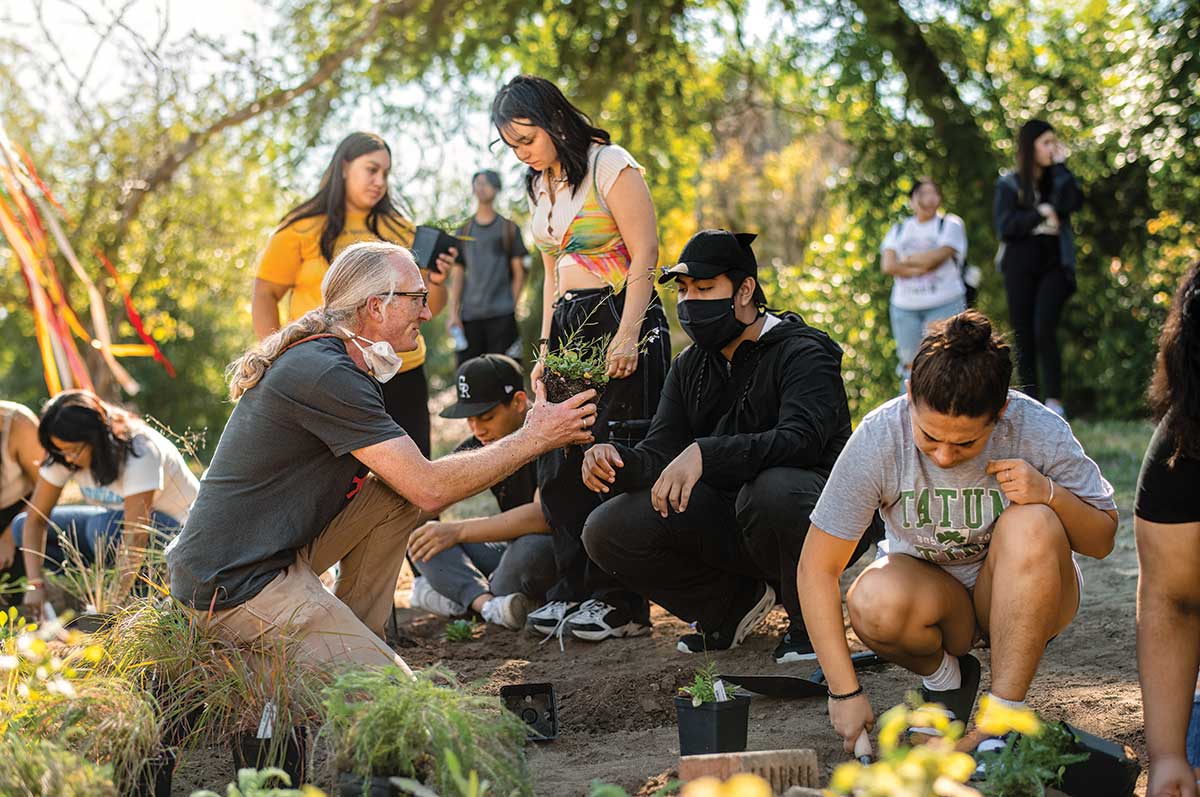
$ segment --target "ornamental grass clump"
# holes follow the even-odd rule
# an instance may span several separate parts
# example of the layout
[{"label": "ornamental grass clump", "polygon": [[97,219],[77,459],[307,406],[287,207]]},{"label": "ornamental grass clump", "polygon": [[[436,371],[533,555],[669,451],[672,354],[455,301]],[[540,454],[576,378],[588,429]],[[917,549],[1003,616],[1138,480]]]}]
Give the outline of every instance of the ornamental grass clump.
[{"label": "ornamental grass clump", "polygon": [[459,686],[451,674],[432,668],[409,678],[394,667],[346,671],[324,690],[325,733],[331,735],[337,769],[364,778],[375,776],[408,776],[442,793],[450,793],[465,771],[490,784],[491,794],[524,797],[532,796],[532,785],[524,754],[526,726],[519,718],[504,709],[497,697],[475,695]]},{"label": "ornamental grass clump", "polygon": [[49,741],[21,739],[11,735],[0,738],[5,747],[4,755],[0,756],[0,793],[8,797],[117,797],[118,793],[111,776],[111,767],[98,765],[84,759],[77,754]]}]

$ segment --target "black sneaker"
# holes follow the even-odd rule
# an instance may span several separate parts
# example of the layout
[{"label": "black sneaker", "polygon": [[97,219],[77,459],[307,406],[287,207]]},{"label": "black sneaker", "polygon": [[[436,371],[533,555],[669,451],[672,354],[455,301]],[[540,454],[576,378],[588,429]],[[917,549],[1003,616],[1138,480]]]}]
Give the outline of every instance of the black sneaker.
[{"label": "black sneaker", "polygon": [[527,614],[526,627],[533,631],[547,635],[551,635],[557,632],[569,616],[578,609],[579,604],[573,602],[559,601],[550,601],[540,608]]},{"label": "black sneaker", "polygon": [[798,662],[815,661],[817,657],[806,630],[801,626],[791,624],[774,651],[775,660],[777,664],[782,664]]},{"label": "black sneaker", "polygon": [[970,653],[958,657],[961,674],[961,686],[956,690],[929,690],[922,685],[920,692],[923,702],[943,705],[953,715],[953,719],[961,721],[965,724],[969,721],[980,686],[981,668],[979,661]]},{"label": "black sneaker", "polygon": [[618,608],[596,599],[590,599],[582,604],[576,612],[568,617],[565,622],[566,633],[578,639],[595,642],[610,638],[642,636],[652,631],[650,624],[633,617],[627,609]]},{"label": "black sneaker", "polygon": [[687,634],[681,637],[677,645],[678,651],[686,653],[698,653],[736,648],[744,639],[769,613],[774,607],[776,598],[774,590],[770,585],[763,583],[757,589],[752,603],[745,612],[732,614],[732,618],[723,626],[707,632],[697,626],[698,633]]}]

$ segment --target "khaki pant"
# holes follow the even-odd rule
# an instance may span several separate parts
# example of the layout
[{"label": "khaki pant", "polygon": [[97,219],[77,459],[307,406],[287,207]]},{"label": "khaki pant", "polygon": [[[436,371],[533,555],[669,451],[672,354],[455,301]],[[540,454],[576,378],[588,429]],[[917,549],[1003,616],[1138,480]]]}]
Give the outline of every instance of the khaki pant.
[{"label": "khaki pant", "polygon": [[[301,656],[313,663],[354,663],[362,665],[397,665],[408,671],[406,663],[384,642],[384,626],[393,608],[394,589],[404,560],[409,534],[427,515],[372,475],[363,481],[360,491],[293,563],[250,600],[234,608],[210,613],[198,612],[215,632],[236,643],[250,645],[269,634],[295,635]],[[334,596],[324,588],[318,576],[340,561],[341,565]]]}]

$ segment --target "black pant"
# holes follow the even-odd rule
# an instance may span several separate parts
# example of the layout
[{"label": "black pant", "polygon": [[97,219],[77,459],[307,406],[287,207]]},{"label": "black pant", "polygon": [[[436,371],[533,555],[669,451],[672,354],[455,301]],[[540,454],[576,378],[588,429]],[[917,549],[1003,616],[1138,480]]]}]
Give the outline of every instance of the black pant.
[{"label": "black pant", "polygon": [[[1018,388],[1036,398],[1062,398],[1062,360],[1056,334],[1064,305],[1075,290],[1074,277],[1062,266],[1057,236],[1038,235],[1024,240],[1008,242],[1005,258],[1004,273],[1010,320],[1014,332],[1017,351]],[[1043,380],[1039,382],[1038,366],[1040,361]]]},{"label": "black pant", "polygon": [[462,365],[465,361],[488,353],[507,354],[509,350],[519,339],[519,332],[516,319],[512,313],[508,315],[462,322],[463,331],[467,341],[467,349],[456,352],[457,364]]},{"label": "black pant", "polygon": [[[584,486],[581,478],[583,448],[571,446],[538,457],[538,481],[543,512],[552,531],[558,579],[547,593],[548,600],[579,601],[594,597],[648,620],[648,606],[642,597],[625,589],[620,582],[590,561],[582,541],[584,523],[602,499]],[[609,381],[599,403],[595,436],[598,442],[608,438],[614,423],[618,433],[627,426],[624,422],[652,418],[664,384],[670,356],[669,328],[657,297],[649,305],[642,326],[642,339],[656,332],[645,344],[633,376]],[[613,334],[618,329],[625,293],[615,295],[608,289],[569,292],[555,304],[550,337],[552,351],[577,329],[582,329],[575,340],[593,339]]]},{"label": "black pant", "polygon": [[407,433],[426,457],[430,457],[431,447],[431,429],[428,408],[428,392],[423,365],[408,371],[396,374],[382,386],[386,411]]},{"label": "black pant", "polygon": [[[695,621],[704,629],[714,629],[733,619],[730,613],[744,612],[761,581],[772,584],[794,627],[803,628],[795,574],[809,525],[809,516],[826,481],[825,475],[804,469],[781,467],[764,470],[734,493],[721,491],[701,482],[695,485],[685,512],[670,511],[665,519],[652,507],[648,490],[621,495],[607,501],[588,518],[583,540],[592,559],[631,589],[654,601],[685,621]],[[864,534],[851,562],[864,552],[876,535]]]}]

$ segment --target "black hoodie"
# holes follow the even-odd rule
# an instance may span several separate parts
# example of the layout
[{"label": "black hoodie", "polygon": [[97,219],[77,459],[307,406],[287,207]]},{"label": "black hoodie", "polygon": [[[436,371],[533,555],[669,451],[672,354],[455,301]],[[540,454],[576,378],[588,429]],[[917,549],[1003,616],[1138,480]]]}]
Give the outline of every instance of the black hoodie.
[{"label": "black hoodie", "polygon": [[715,488],[731,492],[772,466],[810,469],[827,476],[851,433],[851,420],[840,369],[843,350],[823,332],[807,325],[796,313],[782,313],[781,322],[754,341],[743,341],[729,364],[720,353],[710,353],[693,344],[680,353],[671,366],[657,411],[645,439],[634,448],[616,445],[625,466],[618,469],[613,492],[628,492],[651,487],[665,467],[692,442],[698,442],[703,458],[702,481]]}]

